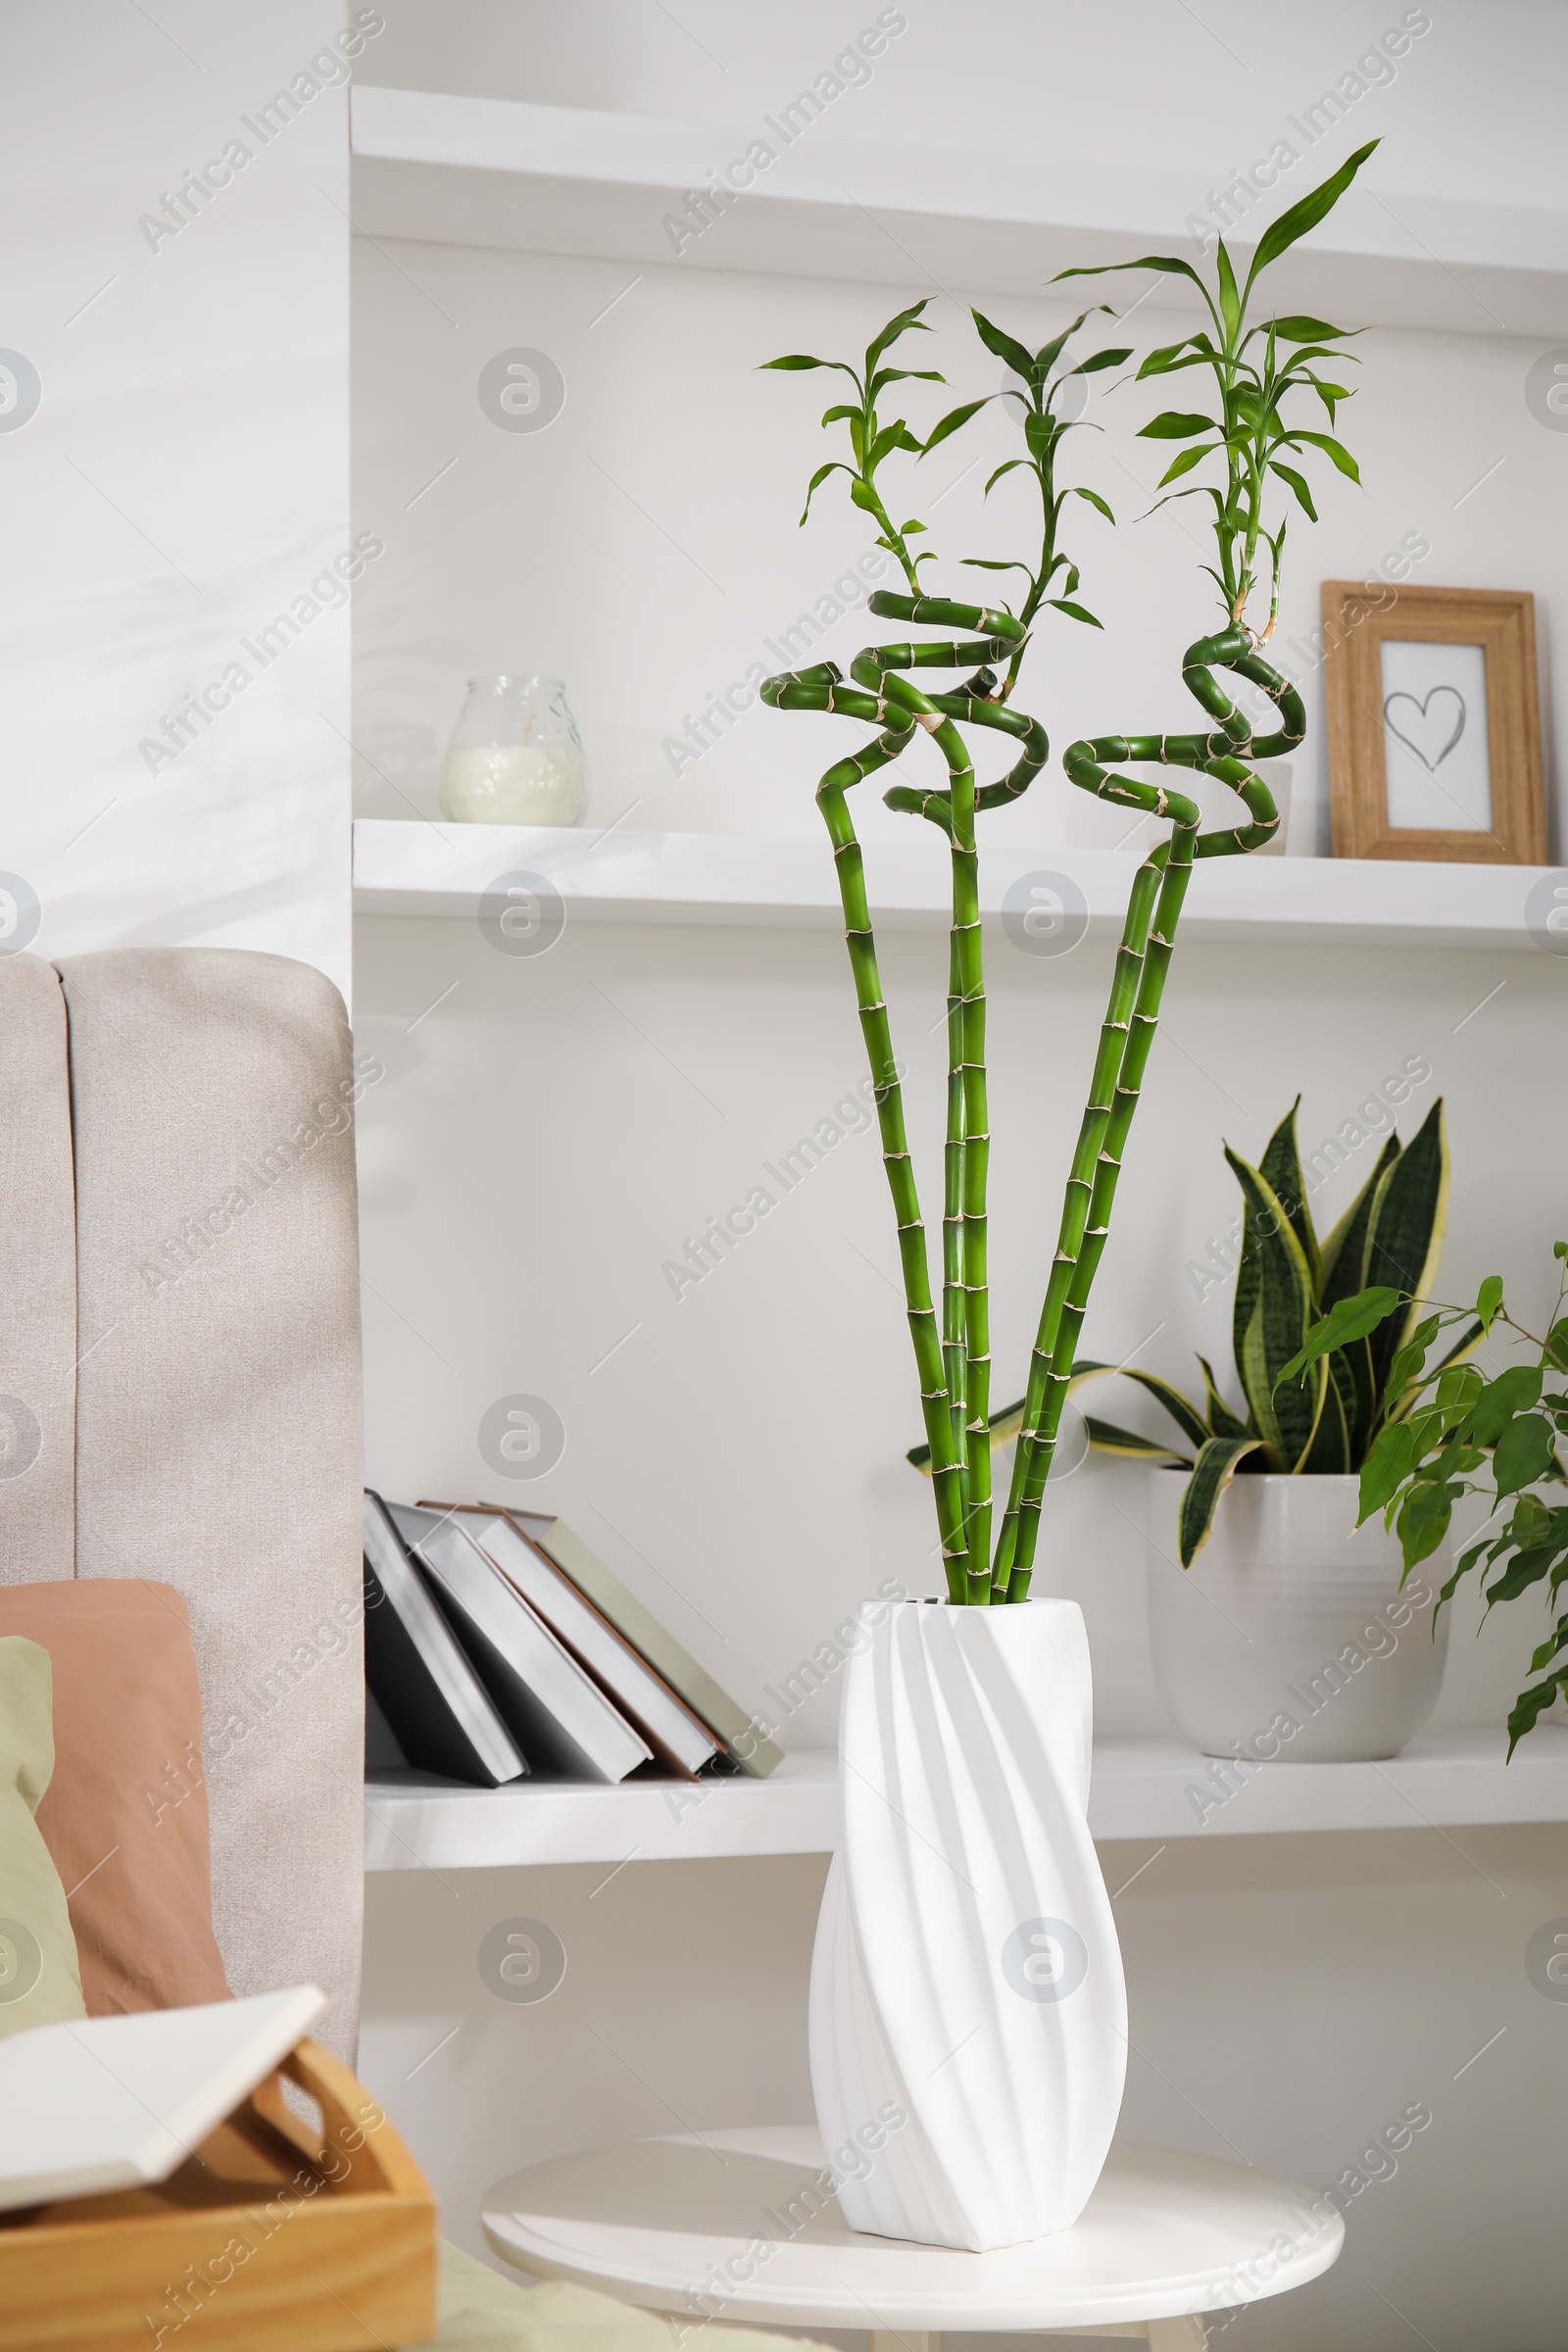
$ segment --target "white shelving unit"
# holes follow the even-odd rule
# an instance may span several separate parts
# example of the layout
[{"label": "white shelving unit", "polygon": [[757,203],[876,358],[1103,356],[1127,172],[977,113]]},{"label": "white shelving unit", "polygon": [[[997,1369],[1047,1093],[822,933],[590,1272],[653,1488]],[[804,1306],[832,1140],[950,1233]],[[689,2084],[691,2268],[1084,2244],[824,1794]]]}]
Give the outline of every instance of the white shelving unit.
[{"label": "white shelving unit", "polygon": [[[1058,268],[1130,261],[1152,251],[1182,251],[1194,189],[1186,176],[1129,166],[1048,165],[1042,159],[855,140],[821,121],[792,138],[787,119],[767,134],[776,159],[725,209],[710,198],[707,228],[685,239],[664,224],[759,136],[759,129],[356,84],[351,98],[354,225],[377,235],[709,269],[901,284],[922,274],[935,284],[1038,295]],[[1381,324],[1552,337],[1568,332],[1568,214],[1356,188],[1314,235],[1281,264],[1273,282],[1279,303],[1361,325]],[[1167,278],[1160,302],[1182,308],[1186,289]]]},{"label": "white shelving unit", "polygon": [[[843,920],[824,840],[733,834],[602,832],[362,818],[355,825],[355,905],[357,912],[473,917],[496,883],[518,873],[539,875],[559,893],[568,920],[837,928]],[[1534,946],[1525,919],[1531,892],[1552,868],[1280,858],[1208,861],[1195,869],[1182,923],[1185,937],[1248,943],[1527,949]],[[998,922],[1008,887],[1040,873],[1066,878],[1088,908],[1090,932],[1119,935],[1134,864],[1130,854],[1004,844],[989,850],[981,875],[982,913]],[[865,853],[873,914],[887,928],[942,928],[949,922],[950,875],[939,842],[873,840]]]},{"label": "white shelving unit", "polygon": [[[1232,1765],[1203,1757],[1174,1740],[1108,1740],[1096,1745],[1089,1818],[1096,1838],[1151,1839],[1333,1830],[1447,1829],[1491,1824],[1568,1822],[1568,1728],[1544,1725],[1505,1767],[1503,1738],[1486,1729],[1453,1731],[1417,1740],[1401,1756],[1384,1763]],[[606,1863],[830,1852],[838,1831],[837,1769],[831,1752],[791,1753],[770,1779],[690,1784],[646,1781],[616,1788],[564,1783],[481,1790],[407,1778],[371,1783],[366,1790],[368,1870],[500,1868],[552,1863]]]}]

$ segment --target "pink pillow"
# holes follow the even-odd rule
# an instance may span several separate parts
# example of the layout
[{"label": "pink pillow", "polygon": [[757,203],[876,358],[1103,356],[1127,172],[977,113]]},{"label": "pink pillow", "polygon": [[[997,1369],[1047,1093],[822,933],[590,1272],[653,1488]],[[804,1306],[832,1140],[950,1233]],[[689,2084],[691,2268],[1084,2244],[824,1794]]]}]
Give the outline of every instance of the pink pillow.
[{"label": "pink pillow", "polygon": [[87,2013],[96,2015],[205,2003],[230,1997],[212,1925],[208,1804],[203,1771],[201,1695],[186,1604],[174,1588],[152,1580],[95,1578],[0,1587],[0,1635],[24,1636],[49,1651],[53,1673],[55,1769],[35,1818],[68,1896]]}]

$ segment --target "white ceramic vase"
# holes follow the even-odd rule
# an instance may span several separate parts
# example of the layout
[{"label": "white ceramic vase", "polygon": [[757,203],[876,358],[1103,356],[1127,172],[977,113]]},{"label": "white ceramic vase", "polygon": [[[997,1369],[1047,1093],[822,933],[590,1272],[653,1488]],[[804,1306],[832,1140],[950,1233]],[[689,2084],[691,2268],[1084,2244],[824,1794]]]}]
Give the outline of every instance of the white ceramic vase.
[{"label": "white ceramic vase", "polygon": [[1175,1724],[1202,1752],[1217,1756],[1307,1762],[1382,1759],[1396,1755],[1417,1733],[1436,1705],[1447,1654],[1447,1612],[1432,1633],[1432,1608],[1450,1564],[1447,1542],[1401,1586],[1402,1550],[1377,1518],[1357,1531],[1358,1480],[1355,1476],[1239,1475],[1221,1497],[1209,1540],[1185,1573],[1176,1564],[1176,1514],[1186,1472],[1151,1473],[1150,1630],[1156,1686]]},{"label": "white ceramic vase", "polygon": [[1126,2060],[1126,1992],[1114,1922],[1085,1817],[1091,1754],[1091,1678],[1086,1631],[1075,1603],[1045,1600],[983,1610],[933,1602],[866,1604],[857,1621],[864,1642],[846,1667],[840,1747],[844,1821],[818,1922],[809,1993],[809,2058],[816,2112],[845,2218],[855,2229],[886,2236],[979,2251],[1032,2240],[1076,2222],[1102,2171],[1119,2111]]}]

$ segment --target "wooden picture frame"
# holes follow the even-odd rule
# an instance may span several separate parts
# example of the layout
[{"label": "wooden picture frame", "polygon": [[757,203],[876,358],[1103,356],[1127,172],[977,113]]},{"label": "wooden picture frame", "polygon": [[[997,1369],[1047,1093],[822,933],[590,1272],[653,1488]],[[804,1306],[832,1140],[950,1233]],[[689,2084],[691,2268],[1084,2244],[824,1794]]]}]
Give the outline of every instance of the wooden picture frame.
[{"label": "wooden picture frame", "polygon": [[1544,865],[1546,846],[1533,597],[1529,592],[1413,586],[1372,582],[1326,581],[1322,586],[1323,647],[1333,854],[1345,858]]}]

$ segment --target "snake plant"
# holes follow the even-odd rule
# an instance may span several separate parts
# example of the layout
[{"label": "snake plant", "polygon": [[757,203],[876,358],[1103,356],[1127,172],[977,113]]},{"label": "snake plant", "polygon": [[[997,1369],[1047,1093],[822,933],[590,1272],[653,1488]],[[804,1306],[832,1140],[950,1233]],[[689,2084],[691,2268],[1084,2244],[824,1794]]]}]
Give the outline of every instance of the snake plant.
[{"label": "snake plant", "polygon": [[[1180,1434],[1182,1446],[1164,1446],[1086,1415],[1090,1447],[1102,1452],[1175,1464],[1191,1471],[1178,1513],[1180,1558],[1189,1567],[1209,1535],[1220,1496],[1239,1470],[1338,1476],[1360,1471],[1388,1430],[1401,1426],[1417,1398],[1405,1347],[1420,1322],[1441,1256],[1449,1189],[1447,1146],[1441,1100],[1406,1148],[1392,1134],[1363,1187],[1324,1241],[1315,1233],[1297,1143],[1295,1105],[1280,1123],[1255,1169],[1227,1147],[1224,1155],[1243,1192],[1243,1227],[1233,1318],[1233,1349],[1243,1407],[1234,1411],[1221,1394],[1207,1358],[1198,1356],[1204,1387],[1200,1404],[1155,1374],[1079,1359],[1068,1387],[1119,1373],[1155,1397]],[[1483,1336],[1476,1322],[1443,1361],[1457,1365]],[[1319,1326],[1332,1336],[1302,1363],[1299,1352]],[[1407,1303],[1399,1318],[1378,1307],[1398,1298]]]},{"label": "snake plant", "polygon": [[[845,674],[831,662],[766,679],[760,699],[780,710],[838,713],[873,726],[875,739],[828,768],[815,789],[832,847],[898,1237],[948,1593],[954,1603],[1019,1602],[1028,1595],[1045,1490],[1089,1295],[1106,1239],[1117,1178],[1153,1038],[1180,911],[1194,858],[1245,854],[1273,836],[1278,812],[1251,761],[1295,749],[1305,733],[1300,699],[1260,655],[1274,624],[1286,522],[1267,511],[1277,481],[1315,519],[1308,485],[1285,457],[1315,447],[1354,480],[1355,462],[1338,441],[1284,416],[1305,391],[1333,416],[1346,391],[1314,368],[1347,331],[1301,316],[1249,325],[1249,307],[1261,272],[1328,214],[1372,149],[1366,146],[1279,219],[1261,238],[1243,285],[1221,242],[1211,289],[1189,262],[1158,255],[1125,267],[1183,275],[1199,289],[1210,326],[1146,357],[1140,379],[1205,366],[1215,378],[1217,417],[1166,412],[1142,429],[1153,439],[1193,441],[1164,472],[1161,490],[1214,457],[1224,483],[1210,489],[1223,626],[1187,649],[1181,675],[1213,724],[1201,734],[1110,736],[1073,744],[1063,758],[1068,780],[1104,801],[1171,820],[1172,832],[1137,869],[1029,1369],[1010,1490],[993,1544],[987,1201],[990,1144],[976,815],[1026,791],[1050,756],[1045,726],[1010,703],[1033,624],[1048,612],[1100,626],[1077,598],[1078,570],[1058,545],[1066,498],[1080,495],[1108,516],[1106,501],[1083,484],[1058,489],[1055,469],[1067,430],[1059,396],[1070,377],[1121,364],[1131,352],[1110,348],[1064,367],[1064,347],[1090,315],[1034,352],[974,313],[982,342],[1018,376],[1025,454],[993,473],[987,492],[1017,466],[1033,476],[1042,509],[1041,556],[1013,565],[1029,582],[1016,611],[928,594],[919,567],[935,560],[917,516],[895,523],[881,476],[895,459],[921,459],[968,423],[987,399],[961,403],[921,438],[883,408],[894,385],[943,376],[887,364],[901,338],[927,329],[922,301],[898,314],[867,346],[862,368],[796,352],[766,364],[789,372],[827,368],[850,378],[856,398],[829,406],[822,425],[846,427],[850,453],[816,468],[806,500],[837,472],[902,570],[909,592],[877,591],[868,602],[876,615],[973,634],[864,648]],[[952,866],[942,1310],[939,1324],[850,790],[929,738],[946,763],[945,786],[893,785],[886,805],[933,822],[947,837]],[[1165,785],[1129,778],[1107,762],[1190,767],[1224,782],[1244,804],[1244,820],[1204,832],[1197,802]],[[1018,757],[1003,779],[978,786],[964,726],[1010,735]],[[1222,667],[1250,682],[1274,704],[1279,723],[1261,738],[1213,674]],[[1260,632],[1247,618],[1258,582],[1258,547],[1269,551],[1269,614]],[[901,673],[918,669],[969,671],[954,691],[923,692]]]}]

